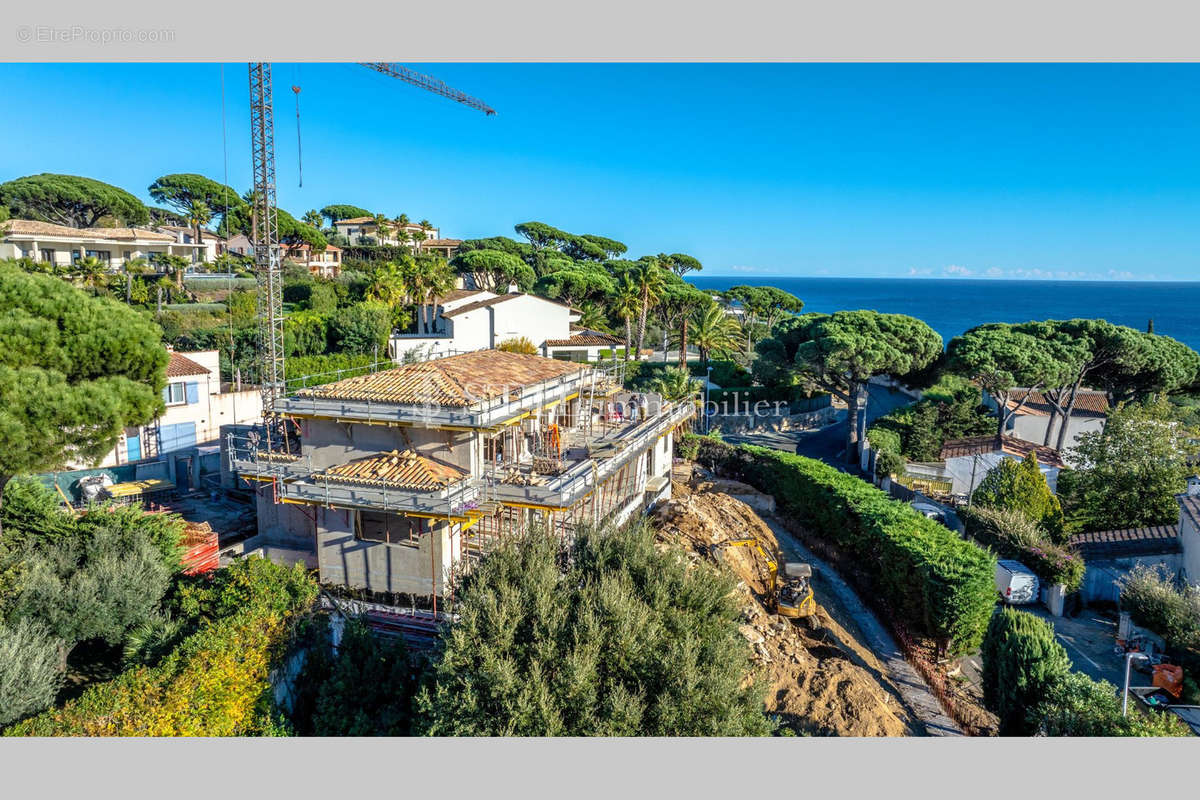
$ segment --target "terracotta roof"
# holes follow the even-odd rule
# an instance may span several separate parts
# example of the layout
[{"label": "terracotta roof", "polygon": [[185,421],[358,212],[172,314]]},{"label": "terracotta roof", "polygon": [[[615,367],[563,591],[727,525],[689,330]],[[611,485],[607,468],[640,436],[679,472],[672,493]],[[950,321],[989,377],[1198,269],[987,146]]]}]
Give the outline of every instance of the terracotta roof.
[{"label": "terracotta roof", "polygon": [[453,309],[444,313],[443,317],[451,317],[481,308],[491,306],[520,297],[531,297],[544,302],[566,307],[573,311],[577,310],[566,304],[535,295],[518,292],[512,292],[504,294],[500,294],[495,297],[466,304]]},{"label": "terracotta roof", "polygon": [[353,460],[347,463],[330,467],[314,474],[330,482],[431,491],[439,490],[467,477],[468,473],[460,468],[439,462],[409,450],[401,452],[393,450]]},{"label": "terracotta roof", "polygon": [[[1076,395],[1074,408],[1072,412],[1072,416],[1091,417],[1106,417],[1109,407],[1107,396],[1105,392],[1093,390],[1080,390]],[[1053,407],[1042,392],[1036,391],[1030,394],[1029,398],[1020,409],[1019,414],[1039,416],[1048,416]],[[1022,389],[1014,389],[1011,393],[1017,397],[1006,404],[1009,409],[1015,408],[1024,393]]]},{"label": "terracotta roof", "polygon": [[170,352],[167,368],[167,377],[182,377],[196,375],[208,375],[210,370],[181,354],[174,352]]},{"label": "terracotta roof", "polygon": [[80,239],[95,239],[119,241],[152,240],[175,243],[177,238],[173,235],[146,230],[126,227],[112,228],[76,228],[40,221],[13,219],[0,224],[6,234],[30,236],[50,236]]},{"label": "terracotta roof", "polygon": [[443,238],[441,239],[430,239],[419,241],[419,247],[433,247],[438,246],[453,247],[457,247],[461,245],[464,240]]},{"label": "terracotta roof", "polygon": [[336,221],[334,225],[345,224],[359,224],[368,222],[373,223],[375,221],[373,217],[355,217]]},{"label": "terracotta roof", "polygon": [[450,407],[467,407],[478,401],[498,397],[525,385],[536,384],[586,369],[580,365],[539,356],[492,350],[481,350],[408,365],[302,390],[296,394],[301,397],[390,403],[400,405],[419,405],[428,404]]},{"label": "terracotta roof", "polygon": [[1001,446],[997,447],[995,436],[987,435],[953,440],[947,440],[943,445],[940,455],[941,460],[958,457],[1002,451],[1007,454],[1022,459],[1030,452],[1034,452],[1039,462],[1048,466],[1061,468],[1065,465],[1056,449],[1032,443],[1007,435],[1001,437]]},{"label": "terracotta roof", "polygon": [[1183,495],[1176,496],[1181,508],[1181,516],[1186,517],[1189,519],[1193,528],[1200,532],[1200,495]]},{"label": "terracotta roof", "polygon": [[1091,532],[1075,534],[1070,537],[1071,544],[1088,560],[1178,553],[1182,551],[1177,525]]},{"label": "terracotta roof", "polygon": [[571,338],[546,340],[545,344],[552,347],[559,346],[592,346],[603,345],[607,346],[621,344],[623,340],[608,334],[588,331],[584,332],[573,333]]},{"label": "terracotta roof", "polygon": [[437,303],[442,304],[472,296],[482,293],[483,290],[465,289],[456,289],[447,292],[437,298]]}]

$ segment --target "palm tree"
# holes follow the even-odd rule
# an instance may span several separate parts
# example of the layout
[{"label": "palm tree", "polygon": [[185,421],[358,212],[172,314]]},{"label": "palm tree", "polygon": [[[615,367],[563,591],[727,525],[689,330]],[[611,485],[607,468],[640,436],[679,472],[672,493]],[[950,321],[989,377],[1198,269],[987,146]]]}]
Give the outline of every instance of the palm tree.
[{"label": "palm tree", "polygon": [[193,200],[190,204],[185,214],[185,217],[189,226],[193,227],[196,234],[196,244],[203,244],[202,233],[202,227],[211,221],[213,215],[211,210],[207,204],[201,200]]},{"label": "palm tree", "polygon": [[687,366],[689,335],[689,326],[693,317],[702,309],[713,303],[710,296],[698,290],[687,292],[679,298],[681,312],[680,316],[678,341],[679,351],[679,368],[686,370]]},{"label": "palm tree", "polygon": [[390,233],[392,228],[392,221],[382,214],[375,214],[373,220],[376,227],[377,237],[380,245],[385,244],[386,239]]},{"label": "palm tree", "polygon": [[106,283],[108,275],[107,264],[94,256],[85,256],[74,263],[74,272],[83,286],[91,288],[94,295],[98,295],[100,287]]},{"label": "palm tree", "polygon": [[741,331],[737,321],[726,313],[722,307],[715,303],[694,313],[692,339],[699,351],[702,365],[706,368],[711,356],[725,356],[731,354],[739,349]]},{"label": "palm tree", "polygon": [[406,226],[410,223],[410,219],[407,214],[401,213],[396,218],[396,222],[398,226]]},{"label": "palm tree", "polygon": [[143,275],[150,271],[151,267],[147,259],[141,256],[125,261],[124,270],[126,278],[126,300],[127,304],[131,304],[132,292],[132,283],[134,275]]},{"label": "palm tree", "polygon": [[585,301],[580,306],[580,318],[578,324],[581,327],[590,330],[595,330],[605,332],[609,332],[607,320],[605,312],[597,303],[590,301]]},{"label": "palm tree", "polygon": [[177,291],[183,292],[183,281],[184,273],[188,264],[187,260],[177,255],[169,254],[158,256],[157,261],[158,265],[165,267],[167,271],[174,276]]},{"label": "palm tree", "polygon": [[303,217],[303,221],[307,224],[319,230],[322,228],[323,218],[319,211],[313,209],[306,212]]},{"label": "palm tree", "polygon": [[637,335],[637,355],[639,360],[643,349],[647,315],[650,308],[657,303],[661,296],[665,283],[661,267],[656,260],[639,261],[631,271],[631,276],[639,291],[640,305]]},{"label": "palm tree", "polygon": [[612,298],[611,306],[614,313],[623,320],[625,331],[625,360],[629,361],[632,344],[632,320],[637,314],[640,307],[640,290],[627,272],[622,277]]},{"label": "palm tree", "polygon": [[691,377],[685,369],[667,367],[660,376],[655,378],[650,385],[652,390],[662,395],[665,400],[676,402],[695,397],[702,387],[699,381]]},{"label": "palm tree", "polygon": [[418,224],[424,229],[428,230],[433,228],[432,223],[427,219],[422,219]]},{"label": "palm tree", "polygon": [[403,304],[408,298],[407,278],[395,262],[386,262],[375,269],[366,290],[367,299],[377,300],[393,307]]},{"label": "palm tree", "polygon": [[419,268],[424,274],[423,284],[425,289],[423,302],[429,306],[425,322],[426,332],[431,332],[434,322],[437,299],[441,296],[455,288],[457,274],[444,259],[430,264],[426,264]]}]

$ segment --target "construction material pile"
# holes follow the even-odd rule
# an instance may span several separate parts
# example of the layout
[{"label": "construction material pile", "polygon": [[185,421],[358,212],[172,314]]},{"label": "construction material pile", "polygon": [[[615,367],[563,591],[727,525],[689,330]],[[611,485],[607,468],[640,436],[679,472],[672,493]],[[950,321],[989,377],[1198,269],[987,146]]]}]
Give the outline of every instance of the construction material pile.
[{"label": "construction material pile", "polygon": [[[773,532],[747,504],[725,493],[711,490],[711,486],[674,480],[673,498],[657,511],[659,536],[688,548],[696,559],[716,558],[738,575],[743,613],[742,633],[752,648],[757,677],[769,685],[765,708],[799,734],[848,736],[901,736],[911,734],[915,728],[910,714],[880,681],[878,667],[870,653],[821,607],[810,617],[793,621],[769,612],[762,604],[769,588],[770,572],[758,550],[748,547],[720,547],[714,557],[712,546],[723,541],[755,536],[769,553],[778,549]],[[721,485],[724,490],[742,494],[741,488]]]}]

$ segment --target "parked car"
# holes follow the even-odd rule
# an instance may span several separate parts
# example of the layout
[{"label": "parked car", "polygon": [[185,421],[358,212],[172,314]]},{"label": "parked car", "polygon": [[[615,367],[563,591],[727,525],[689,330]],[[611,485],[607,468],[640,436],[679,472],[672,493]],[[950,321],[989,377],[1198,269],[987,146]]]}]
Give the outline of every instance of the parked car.
[{"label": "parked car", "polygon": [[1039,597],[1039,582],[1037,576],[1028,567],[1014,560],[999,560],[995,572],[996,587],[1004,603],[1011,605],[1016,605],[1036,603]]}]

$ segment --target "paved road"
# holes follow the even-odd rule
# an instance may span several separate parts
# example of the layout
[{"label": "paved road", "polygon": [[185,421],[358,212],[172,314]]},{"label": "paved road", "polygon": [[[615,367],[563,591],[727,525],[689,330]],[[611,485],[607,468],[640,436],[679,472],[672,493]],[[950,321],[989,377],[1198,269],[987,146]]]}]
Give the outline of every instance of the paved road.
[{"label": "paved road", "polygon": [[[725,439],[731,442],[753,444],[793,452],[819,460],[842,469],[847,468],[844,458],[847,410],[840,410],[837,423],[815,431],[759,432],[726,435]],[[913,399],[901,392],[872,384],[868,388],[866,415],[868,426],[880,417],[898,408],[911,404]]]}]

